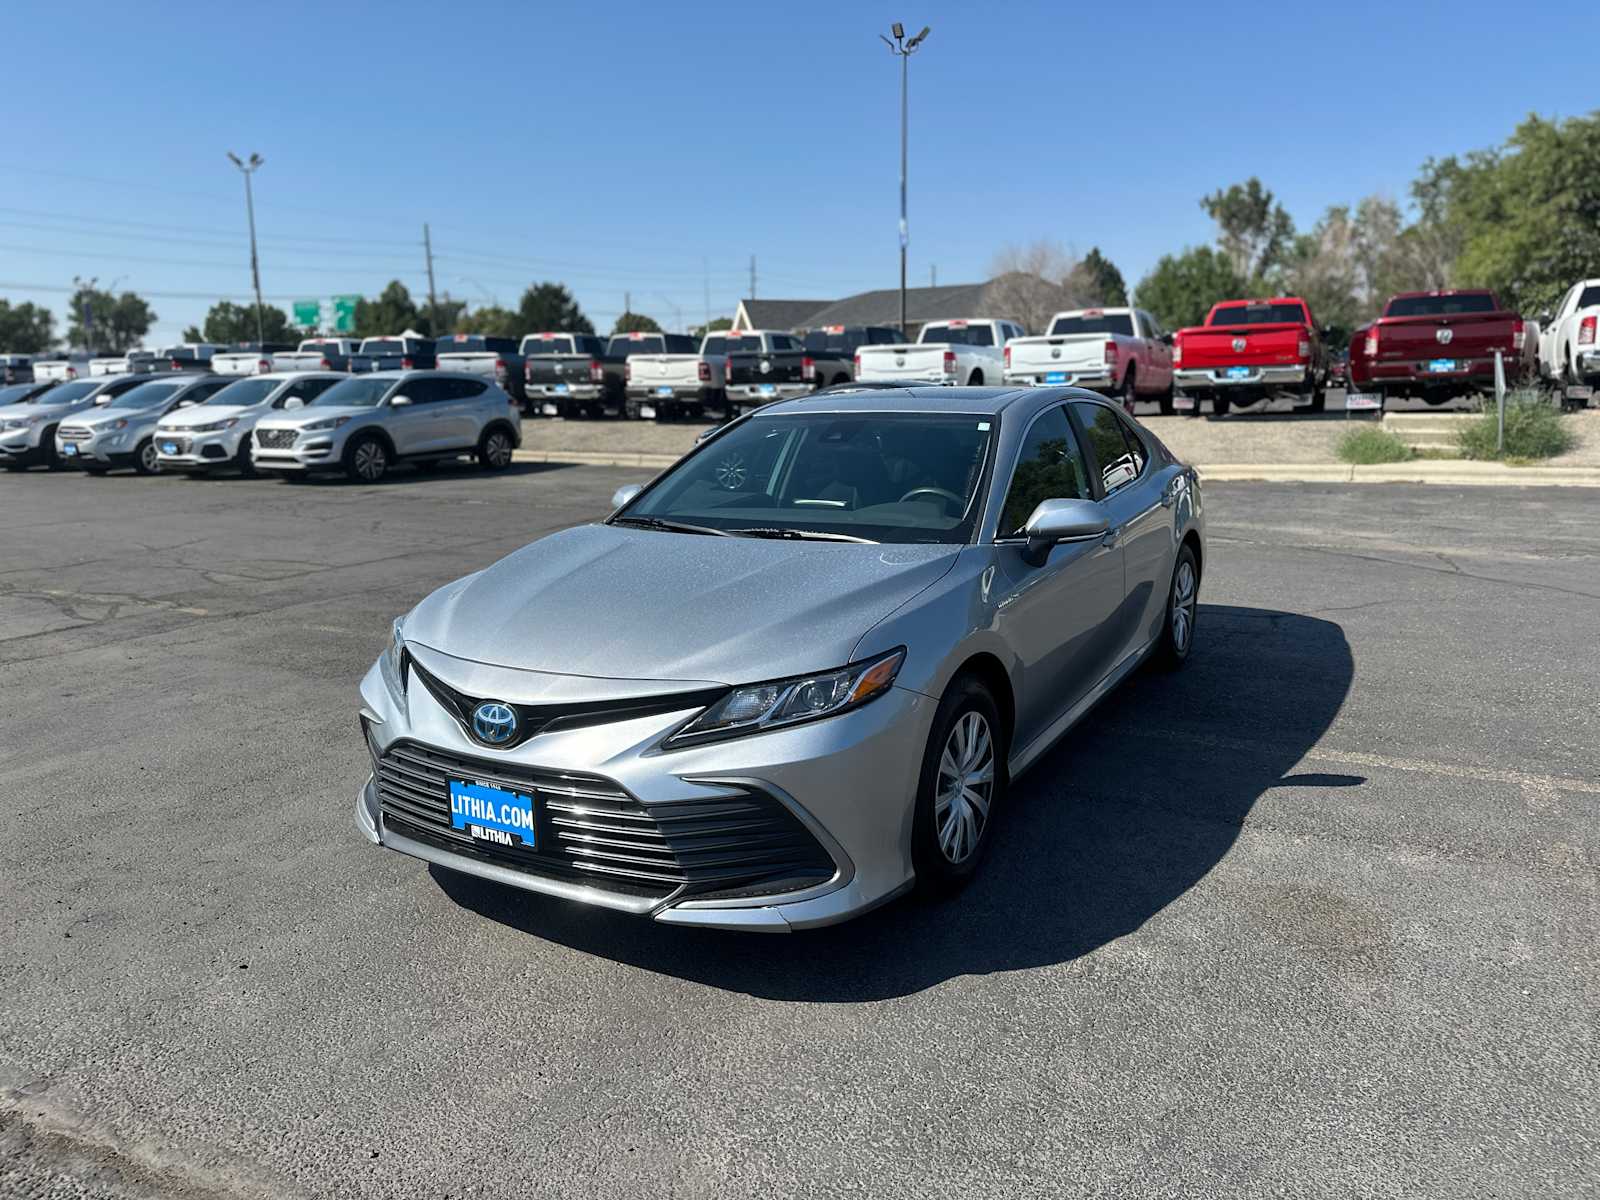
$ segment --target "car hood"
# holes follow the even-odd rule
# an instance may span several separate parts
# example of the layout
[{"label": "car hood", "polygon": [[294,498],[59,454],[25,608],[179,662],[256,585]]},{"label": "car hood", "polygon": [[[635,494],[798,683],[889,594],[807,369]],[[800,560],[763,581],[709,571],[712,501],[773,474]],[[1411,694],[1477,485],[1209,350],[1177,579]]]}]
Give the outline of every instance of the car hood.
[{"label": "car hood", "polygon": [[159,408],[143,408],[121,409],[112,407],[94,409],[74,415],[71,419],[71,424],[97,428],[121,419],[126,420],[131,424],[152,423],[158,420],[161,415]]},{"label": "car hood", "polygon": [[195,406],[170,413],[161,424],[176,427],[193,427],[254,414],[260,411],[256,406],[228,405],[207,405]]},{"label": "car hood", "polygon": [[290,413],[275,414],[261,423],[277,428],[300,428],[309,424],[342,417],[355,418],[371,416],[381,410],[371,406],[308,406]]},{"label": "car hood", "polygon": [[79,411],[88,411],[82,400],[73,402],[49,405],[36,402],[24,405],[0,405],[0,419],[19,419],[36,416],[48,418],[53,418]]},{"label": "car hood", "polygon": [[843,665],[868,629],[950,571],[960,546],[804,542],[701,536],[593,525],[563,531],[533,543],[483,571],[441,588],[423,601],[406,619],[405,639],[455,657],[508,667],[579,676],[735,684],[796,675]]}]

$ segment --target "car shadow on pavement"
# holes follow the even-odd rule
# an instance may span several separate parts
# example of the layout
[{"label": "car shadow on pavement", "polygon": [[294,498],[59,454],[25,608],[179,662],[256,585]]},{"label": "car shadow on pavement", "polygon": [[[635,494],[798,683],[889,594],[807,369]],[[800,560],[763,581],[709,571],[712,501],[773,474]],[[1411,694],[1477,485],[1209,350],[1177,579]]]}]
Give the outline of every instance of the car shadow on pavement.
[{"label": "car shadow on pavement", "polygon": [[786,937],[674,927],[528,894],[437,867],[429,868],[442,890],[461,906],[526,934],[645,970],[775,1000],[850,1003],[909,995],[953,978],[1066,963],[1136,931],[1206,876],[1231,849],[1255,802],[1274,786],[1344,788],[1365,782],[1359,776],[1290,774],[1333,722],[1350,689],[1354,661],[1340,625],[1304,615],[1242,607],[1201,605],[1195,653],[1175,676],[1142,670],[1098,708],[1013,787],[1008,811],[976,880],[952,899],[897,901],[846,924]]}]

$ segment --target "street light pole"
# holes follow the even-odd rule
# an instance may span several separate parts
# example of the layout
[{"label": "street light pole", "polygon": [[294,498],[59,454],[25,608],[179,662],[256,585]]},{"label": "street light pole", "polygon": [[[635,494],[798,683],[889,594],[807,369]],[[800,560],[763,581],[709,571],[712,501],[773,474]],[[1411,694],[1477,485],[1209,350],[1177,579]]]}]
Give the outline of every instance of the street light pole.
[{"label": "street light pole", "polygon": [[898,56],[901,62],[901,123],[899,244],[900,248],[900,330],[905,335],[907,320],[906,302],[908,233],[907,198],[908,124],[908,61],[931,31],[927,26],[909,40],[905,40],[903,24],[897,22],[892,24],[893,41],[880,35],[892,53]]},{"label": "street light pole", "polygon": [[265,345],[263,311],[253,207],[251,175],[265,162],[259,154],[252,152],[247,163],[230,151],[228,157],[244,176],[250,236],[251,265],[256,304],[256,317],[258,344]]}]

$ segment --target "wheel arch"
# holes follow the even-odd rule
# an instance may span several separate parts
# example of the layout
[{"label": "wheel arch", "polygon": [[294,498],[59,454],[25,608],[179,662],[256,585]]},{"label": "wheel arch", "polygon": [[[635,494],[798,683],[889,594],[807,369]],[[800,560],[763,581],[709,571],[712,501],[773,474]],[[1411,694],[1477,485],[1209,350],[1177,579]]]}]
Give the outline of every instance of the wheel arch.
[{"label": "wheel arch", "polygon": [[392,437],[381,425],[371,425],[356,431],[347,437],[341,459],[345,458],[361,440],[375,439],[383,443],[391,461],[396,461],[400,458]]},{"label": "wheel arch", "polygon": [[520,437],[519,432],[507,418],[492,418],[484,427],[478,440],[480,446],[484,443],[490,433],[497,429],[504,429],[510,436],[514,446],[520,446]]},{"label": "wheel arch", "polygon": [[964,677],[973,677],[983,683],[994,699],[1005,727],[1005,736],[1009,755],[1016,728],[1016,702],[1009,674],[1000,659],[988,651],[978,651],[968,656],[951,675],[951,684]]},{"label": "wheel arch", "polygon": [[1180,542],[1180,547],[1187,546],[1191,549],[1195,557],[1197,578],[1204,579],[1204,551],[1198,531],[1191,527],[1184,535]]}]

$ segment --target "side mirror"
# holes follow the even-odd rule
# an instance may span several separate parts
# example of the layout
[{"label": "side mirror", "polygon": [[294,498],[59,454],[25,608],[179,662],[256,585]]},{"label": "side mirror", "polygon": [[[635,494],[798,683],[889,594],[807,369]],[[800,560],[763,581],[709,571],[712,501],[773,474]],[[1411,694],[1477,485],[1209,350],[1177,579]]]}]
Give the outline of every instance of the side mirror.
[{"label": "side mirror", "polygon": [[1109,520],[1101,505],[1093,501],[1078,499],[1046,499],[1038,505],[1024,526],[1027,544],[1023,552],[1023,559],[1032,566],[1041,566],[1047,559],[1051,548],[1059,543],[1095,540],[1104,535],[1109,528]]},{"label": "side mirror", "polygon": [[618,488],[614,493],[612,499],[613,507],[619,509],[632,501],[643,489],[643,485],[637,484],[630,484]]},{"label": "side mirror", "polygon": [[411,406],[413,402],[410,397],[402,394],[392,397],[389,402],[390,408],[398,408]]},{"label": "side mirror", "polygon": [[186,398],[181,400],[174,406],[178,409],[186,408],[194,405],[196,401],[192,399]]},{"label": "side mirror", "polygon": [[286,399],[281,407],[285,410],[292,410],[299,409],[305,406],[305,401],[302,397],[294,396]]},{"label": "side mirror", "polygon": [[1539,313],[1535,319],[1543,326],[1547,326],[1551,324],[1553,320],[1553,314],[1547,310]]},{"label": "side mirror", "polygon": [[1167,332],[1162,334],[1160,340],[1169,347],[1173,345],[1174,341],[1174,336],[1172,332]]},{"label": "side mirror", "polygon": [[708,440],[720,430],[721,426],[714,426],[704,430],[696,436],[694,444],[698,446]]}]

